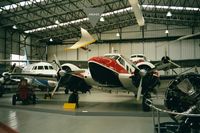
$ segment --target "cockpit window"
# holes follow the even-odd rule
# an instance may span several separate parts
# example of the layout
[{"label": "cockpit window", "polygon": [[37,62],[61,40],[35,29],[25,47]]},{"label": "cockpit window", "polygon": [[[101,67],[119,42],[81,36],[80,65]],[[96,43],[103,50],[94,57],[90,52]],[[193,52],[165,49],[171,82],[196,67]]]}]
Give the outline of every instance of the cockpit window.
[{"label": "cockpit window", "polygon": [[135,58],[136,56],[137,55],[132,55],[131,58]]},{"label": "cockpit window", "polygon": [[121,65],[125,66],[125,62],[121,57],[119,58],[118,59],[118,60]]},{"label": "cockpit window", "polygon": [[131,58],[139,57],[140,58],[144,58],[144,55],[132,55]]},{"label": "cockpit window", "polygon": [[44,66],[45,70],[48,70],[48,66]]},{"label": "cockpit window", "polygon": [[43,66],[38,66],[38,70],[43,70]]},{"label": "cockpit window", "polygon": [[48,67],[50,68],[48,69],[53,70],[53,67],[51,66]]},{"label": "cockpit window", "polygon": [[106,55],[105,57],[111,58],[115,60],[116,60],[120,57],[119,56],[115,55]]}]

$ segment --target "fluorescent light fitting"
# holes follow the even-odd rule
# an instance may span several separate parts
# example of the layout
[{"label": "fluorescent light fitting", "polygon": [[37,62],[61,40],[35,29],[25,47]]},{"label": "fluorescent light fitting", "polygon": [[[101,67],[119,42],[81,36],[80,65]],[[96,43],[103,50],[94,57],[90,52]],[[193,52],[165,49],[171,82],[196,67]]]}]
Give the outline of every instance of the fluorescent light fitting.
[{"label": "fluorescent light fitting", "polygon": [[165,33],[168,34],[170,32],[167,30],[165,30]]},{"label": "fluorescent light fitting", "polygon": [[172,15],[172,14],[169,10],[166,15],[167,17],[171,17]]},{"label": "fluorescent light fitting", "polygon": [[[194,11],[199,11],[200,9],[200,8],[184,7],[168,6],[152,5],[141,5],[141,7],[146,8],[150,8],[163,9],[170,10],[168,9],[173,10],[179,10]],[[110,12],[104,13],[100,16],[103,17],[108,16],[116,14],[119,14],[125,12],[132,11],[132,7],[128,7],[126,8],[117,10]],[[53,28],[57,28],[58,26],[58,25],[51,25],[49,26],[41,27],[36,29],[32,29],[24,31],[26,33],[31,33],[39,31],[41,31]],[[83,19],[79,19],[75,20],[62,23],[60,23],[59,26],[65,26],[72,24],[79,23],[84,21],[88,21],[90,19],[88,18],[81,18]],[[36,2],[43,1],[45,0],[36,0]]]},{"label": "fluorescent light fitting", "polygon": [[17,26],[15,25],[12,26],[13,29],[17,29]]},{"label": "fluorescent light fitting", "polygon": [[0,7],[1,8],[0,11],[1,12],[4,10],[9,10],[14,9],[18,7],[22,7],[34,4],[35,3],[37,3],[45,1],[46,0],[30,0],[28,1],[23,1],[13,4]]}]

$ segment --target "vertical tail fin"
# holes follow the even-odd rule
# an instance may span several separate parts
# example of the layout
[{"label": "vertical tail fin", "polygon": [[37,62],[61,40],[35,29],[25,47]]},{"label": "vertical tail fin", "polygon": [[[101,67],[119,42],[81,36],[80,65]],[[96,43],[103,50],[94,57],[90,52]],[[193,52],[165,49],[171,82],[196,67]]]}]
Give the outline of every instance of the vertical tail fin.
[{"label": "vertical tail fin", "polygon": [[25,45],[24,50],[24,57],[26,61],[26,65],[30,64],[29,60],[28,59],[27,50]]}]

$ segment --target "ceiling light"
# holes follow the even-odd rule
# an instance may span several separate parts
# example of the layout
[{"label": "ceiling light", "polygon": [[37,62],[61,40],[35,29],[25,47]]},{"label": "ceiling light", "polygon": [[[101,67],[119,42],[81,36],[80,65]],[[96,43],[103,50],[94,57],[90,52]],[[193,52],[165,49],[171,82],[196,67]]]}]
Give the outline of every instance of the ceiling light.
[{"label": "ceiling light", "polygon": [[116,33],[116,36],[119,37],[121,35],[118,33]]},{"label": "ceiling light", "polygon": [[105,20],[104,17],[101,17],[100,20],[102,22],[106,21]]},{"label": "ceiling light", "polygon": [[54,22],[59,25],[61,23],[57,20]]},{"label": "ceiling light", "polygon": [[170,32],[167,30],[165,30],[165,33],[168,34]]},{"label": "ceiling light", "polygon": [[51,38],[48,40],[51,42],[53,42],[53,39]]},{"label": "ceiling light", "polygon": [[13,29],[17,29],[17,26],[15,25],[12,26]]},{"label": "ceiling light", "polygon": [[[169,6],[151,5],[141,5],[142,8],[147,9],[145,8],[153,9],[155,8],[156,9],[175,10],[179,10],[194,11],[199,11],[200,9],[200,8],[186,7]],[[112,15],[117,14],[123,13],[124,12],[128,12],[132,10],[132,7],[127,7],[122,9],[121,9],[110,12],[104,13],[101,15],[103,17]],[[58,25],[50,25],[48,26],[42,27],[34,29],[32,29],[24,31],[26,33],[30,33],[34,32],[41,31],[53,28],[57,28],[58,26]],[[88,18],[81,18],[83,19],[79,19],[66,22],[62,23],[60,23],[59,26],[67,26],[71,24],[79,23],[84,21],[88,21],[90,19]],[[38,1],[45,1],[43,0],[35,0]],[[2,8],[5,10],[3,6]]]},{"label": "ceiling light", "polygon": [[166,15],[167,17],[171,17],[172,15],[170,11],[168,11]]}]

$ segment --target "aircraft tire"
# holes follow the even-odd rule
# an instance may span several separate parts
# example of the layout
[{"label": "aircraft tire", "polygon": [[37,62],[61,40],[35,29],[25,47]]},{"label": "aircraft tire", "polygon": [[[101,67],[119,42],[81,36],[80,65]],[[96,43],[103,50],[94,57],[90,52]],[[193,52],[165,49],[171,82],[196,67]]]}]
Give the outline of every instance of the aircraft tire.
[{"label": "aircraft tire", "polygon": [[151,96],[148,92],[147,94],[144,94],[142,101],[142,109],[144,112],[148,112],[152,110],[151,109],[146,103],[146,100],[152,97]]},{"label": "aircraft tire", "polygon": [[12,100],[12,105],[16,105],[16,95],[13,95]]},{"label": "aircraft tire", "polygon": [[36,104],[36,96],[37,95],[33,94],[33,100],[32,98],[33,102],[32,100],[33,104]]},{"label": "aircraft tire", "polygon": [[65,89],[65,94],[69,94],[69,90],[67,89]]},{"label": "aircraft tire", "polygon": [[76,104],[78,108],[79,98],[78,93],[73,93],[69,96],[68,103],[76,103]]}]

